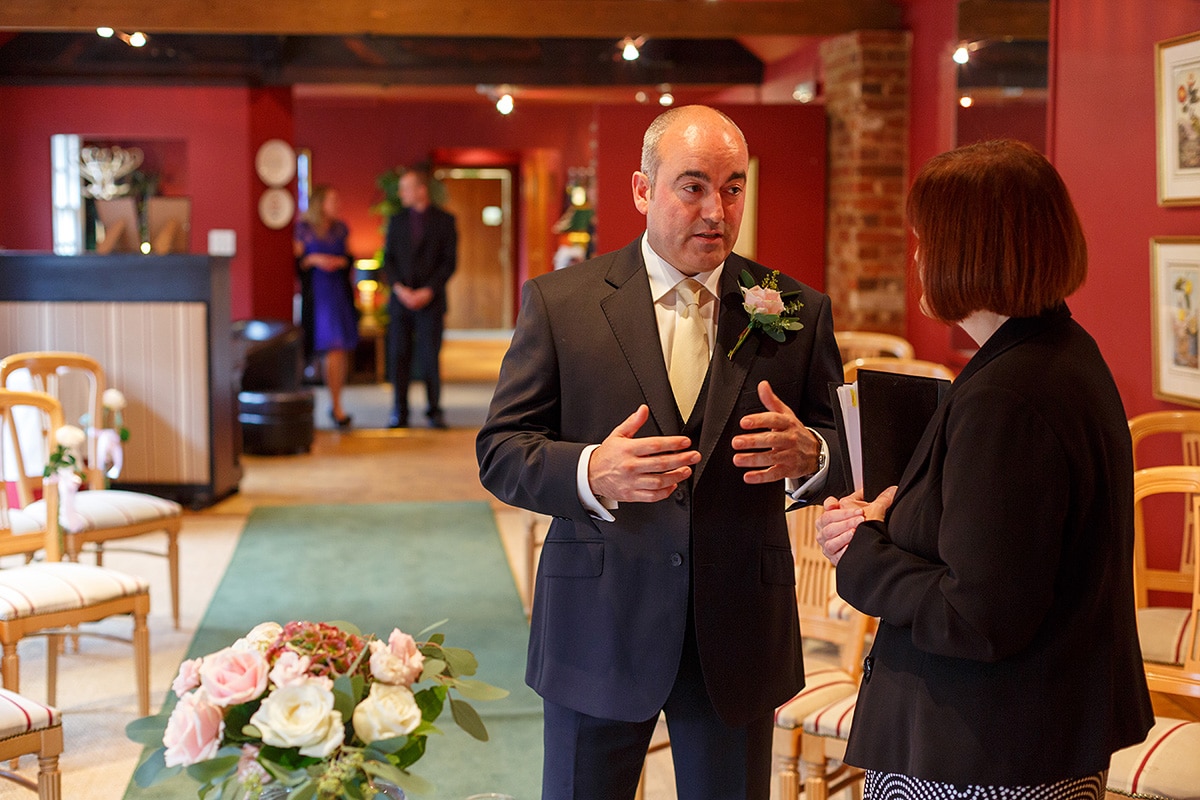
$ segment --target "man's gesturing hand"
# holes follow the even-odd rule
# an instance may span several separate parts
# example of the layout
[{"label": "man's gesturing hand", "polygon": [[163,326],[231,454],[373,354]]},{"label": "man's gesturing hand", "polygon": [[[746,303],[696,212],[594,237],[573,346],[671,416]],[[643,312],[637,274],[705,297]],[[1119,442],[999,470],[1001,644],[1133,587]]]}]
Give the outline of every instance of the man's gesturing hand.
[{"label": "man's gesturing hand", "polygon": [[787,478],[798,478],[815,472],[821,446],[817,437],[806,428],[787,405],[776,396],[766,380],[757,385],[759,398],[768,411],[744,416],[740,422],[742,429],[754,432],[733,436],[732,447],[738,451],[733,458],[734,466],[751,469],[744,476],[744,481],[751,484],[772,482]]},{"label": "man's gesturing hand", "polygon": [[691,476],[693,465],[699,462],[701,456],[697,450],[688,450],[690,440],[683,436],[633,437],[649,418],[649,408],[644,404],[617,426],[592,453],[588,466],[588,481],[594,495],[621,502],[656,502],[669,496],[680,482]]}]

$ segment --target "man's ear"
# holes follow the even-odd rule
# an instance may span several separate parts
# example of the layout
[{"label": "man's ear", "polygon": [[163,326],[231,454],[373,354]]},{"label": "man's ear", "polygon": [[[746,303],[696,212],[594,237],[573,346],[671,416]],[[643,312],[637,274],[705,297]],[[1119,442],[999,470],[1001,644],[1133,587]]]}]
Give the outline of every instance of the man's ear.
[{"label": "man's ear", "polygon": [[633,197],[635,206],[640,213],[646,215],[652,190],[648,177],[643,173],[637,170],[632,177],[632,185]]}]

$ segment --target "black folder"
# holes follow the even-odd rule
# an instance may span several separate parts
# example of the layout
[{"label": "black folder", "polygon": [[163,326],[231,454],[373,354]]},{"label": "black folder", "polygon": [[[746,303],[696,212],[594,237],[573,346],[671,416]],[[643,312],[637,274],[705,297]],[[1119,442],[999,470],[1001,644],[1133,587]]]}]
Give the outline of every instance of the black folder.
[{"label": "black folder", "polygon": [[[872,500],[887,487],[897,484],[930,421],[951,385],[949,380],[864,369],[857,372],[859,426],[861,431],[864,499]],[[844,475],[852,475],[850,450],[835,384],[831,386],[835,411],[835,424],[842,448]]]}]

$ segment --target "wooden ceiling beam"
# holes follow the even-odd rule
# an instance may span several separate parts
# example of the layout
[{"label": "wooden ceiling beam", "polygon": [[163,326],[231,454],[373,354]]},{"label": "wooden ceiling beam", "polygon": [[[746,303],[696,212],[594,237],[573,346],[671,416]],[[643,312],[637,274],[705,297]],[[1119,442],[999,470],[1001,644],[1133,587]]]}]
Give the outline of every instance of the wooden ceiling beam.
[{"label": "wooden ceiling beam", "polygon": [[827,36],[856,30],[901,28],[900,8],[890,0],[742,0],[511,0],[256,0],[248,4],[242,0],[123,0],[71,0],[62,3],[43,0],[5,0],[0,5],[0,29],[82,31],[104,26],[149,32],[311,35],[376,35],[559,38],[621,37],[628,35],[667,38],[718,39],[758,35]]},{"label": "wooden ceiling beam", "polygon": [[998,41],[1013,40],[1040,41],[1048,40],[1050,19],[1049,4],[1046,0],[1007,0],[1000,2],[993,0],[961,0],[959,7],[959,35],[962,40],[969,41],[994,40]]}]

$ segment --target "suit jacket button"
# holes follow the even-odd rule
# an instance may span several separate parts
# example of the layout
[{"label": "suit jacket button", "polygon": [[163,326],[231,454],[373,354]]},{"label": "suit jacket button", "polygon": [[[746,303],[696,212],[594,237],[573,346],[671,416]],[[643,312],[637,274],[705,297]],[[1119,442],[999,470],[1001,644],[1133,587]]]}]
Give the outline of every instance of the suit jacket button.
[{"label": "suit jacket button", "polygon": [[682,488],[678,488],[673,492],[672,497],[676,502],[681,503],[685,502],[686,498],[686,492]]},{"label": "suit jacket button", "polygon": [[873,656],[867,656],[863,662],[863,679],[864,683],[869,682],[872,673],[874,661]]},{"label": "suit jacket button", "polygon": [[670,561],[671,565],[676,567],[681,566],[683,562],[683,556],[679,553],[672,553],[670,557]]}]

